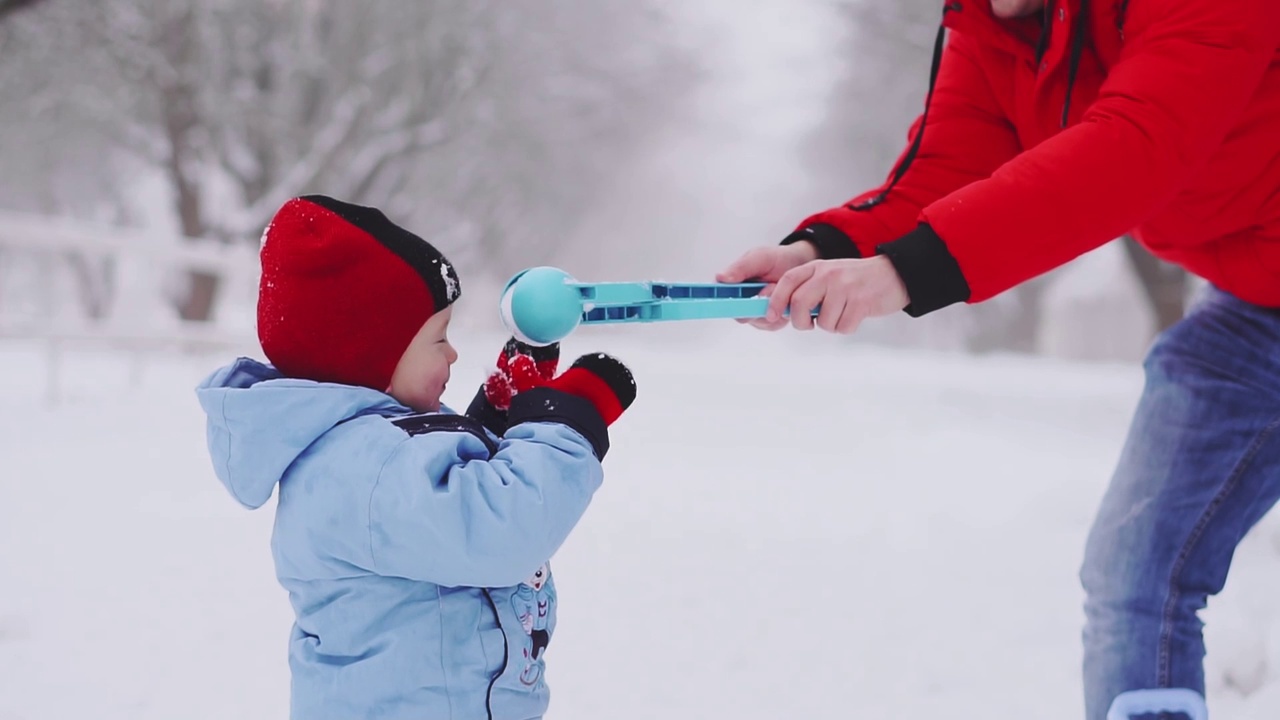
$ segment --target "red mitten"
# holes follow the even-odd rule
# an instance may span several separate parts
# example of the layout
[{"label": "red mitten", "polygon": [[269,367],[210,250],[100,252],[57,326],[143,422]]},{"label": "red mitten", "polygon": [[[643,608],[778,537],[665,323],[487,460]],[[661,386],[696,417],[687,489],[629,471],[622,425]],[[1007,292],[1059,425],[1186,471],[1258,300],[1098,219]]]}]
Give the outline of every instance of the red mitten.
[{"label": "red mitten", "polygon": [[596,457],[602,460],[609,449],[609,427],[636,399],[636,385],[630,370],[617,359],[602,353],[580,356],[565,373],[538,387],[516,394],[502,420],[509,429],[525,423],[558,423],[569,427],[581,434],[590,444]]},{"label": "red mitten", "polygon": [[631,372],[622,362],[604,352],[579,357],[565,373],[546,383],[545,387],[571,394],[589,401],[595,408],[607,426],[617,420],[636,398],[636,385]]},{"label": "red mitten", "polygon": [[496,410],[505,411],[509,408],[512,398],[519,393],[548,384],[555,376],[558,367],[559,353],[559,343],[543,346],[531,346],[512,337],[505,345],[497,360],[495,371],[488,376],[484,386],[484,396]]}]

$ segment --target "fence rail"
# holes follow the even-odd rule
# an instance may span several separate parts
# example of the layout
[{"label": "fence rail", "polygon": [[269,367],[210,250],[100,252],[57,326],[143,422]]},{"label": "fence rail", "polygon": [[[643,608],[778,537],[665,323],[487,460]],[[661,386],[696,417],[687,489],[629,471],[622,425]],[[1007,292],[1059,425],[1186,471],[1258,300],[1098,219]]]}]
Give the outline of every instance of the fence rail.
[{"label": "fence rail", "polygon": [[[141,260],[157,271],[203,271],[228,279],[256,279],[258,268],[256,246],[247,242],[236,244],[191,241],[162,234],[37,215],[0,210],[0,252],[14,251],[55,257],[72,255],[94,259]],[[26,322],[0,319],[0,339],[42,342],[47,352],[47,398],[56,403],[62,395],[64,355],[79,350],[112,349],[132,355],[132,377],[139,381],[146,356],[160,352],[238,351],[254,348],[257,343],[250,332],[230,332],[210,324],[170,322],[158,326],[135,322],[108,312],[109,322],[95,323],[80,319],[75,322]],[[156,297],[157,304],[166,300]]]}]

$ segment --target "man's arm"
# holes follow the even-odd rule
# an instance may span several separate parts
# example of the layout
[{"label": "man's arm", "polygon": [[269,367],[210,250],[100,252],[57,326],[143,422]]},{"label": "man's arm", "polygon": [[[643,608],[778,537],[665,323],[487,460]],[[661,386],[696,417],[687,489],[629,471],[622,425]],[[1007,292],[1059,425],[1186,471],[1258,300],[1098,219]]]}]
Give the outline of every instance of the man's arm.
[{"label": "man's arm", "polygon": [[[856,207],[881,195],[890,182],[853,198],[843,205],[807,217],[786,241],[811,240],[823,259],[874,256],[877,246],[904,235],[917,225],[922,209],[965,185],[984,178],[1015,156],[1022,149],[1015,132],[997,100],[977,55],[984,51],[964,34],[952,31],[942,57],[919,150],[906,172],[878,204],[860,210]],[[917,119],[909,133],[910,140],[920,131],[921,119]],[[910,147],[899,158],[898,165],[904,162]]]},{"label": "man's arm", "polygon": [[[891,257],[911,296],[914,314],[921,314],[955,302],[984,300],[1065,263],[1131,230],[1167,205],[1209,160],[1248,106],[1280,44],[1280,4],[1274,0],[1134,0],[1129,7],[1124,51],[1080,123],[1004,164],[987,179],[975,182],[927,205],[918,219],[926,224],[877,249]],[[932,291],[940,287],[952,288],[946,295]]]}]

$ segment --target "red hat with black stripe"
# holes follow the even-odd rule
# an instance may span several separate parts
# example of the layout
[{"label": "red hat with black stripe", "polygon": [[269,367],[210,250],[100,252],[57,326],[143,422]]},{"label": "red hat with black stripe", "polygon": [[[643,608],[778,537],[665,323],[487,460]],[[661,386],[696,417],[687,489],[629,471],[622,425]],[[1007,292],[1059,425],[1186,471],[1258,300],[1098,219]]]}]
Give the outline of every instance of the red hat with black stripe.
[{"label": "red hat with black stripe", "polygon": [[451,305],[461,294],[455,267],[431,244],[390,221],[381,211],[316,194],[292,199],[281,207],[263,234],[260,258],[262,269],[257,310],[258,337],[267,359],[285,376],[386,390],[404,350],[429,318]]}]

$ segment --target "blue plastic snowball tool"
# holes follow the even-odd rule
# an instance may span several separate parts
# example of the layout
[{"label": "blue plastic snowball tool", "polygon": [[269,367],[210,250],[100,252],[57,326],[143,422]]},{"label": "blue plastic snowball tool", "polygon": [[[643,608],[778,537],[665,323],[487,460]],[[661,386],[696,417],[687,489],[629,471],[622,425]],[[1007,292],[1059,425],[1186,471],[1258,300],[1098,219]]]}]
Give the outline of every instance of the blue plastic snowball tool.
[{"label": "blue plastic snowball tool", "polygon": [[708,319],[760,318],[765,316],[769,299],[756,297],[766,286],[762,283],[720,284],[716,283],[696,284],[638,282],[579,283],[564,271],[554,267],[535,267],[520,272],[508,281],[500,300],[500,311],[504,326],[518,338],[533,345],[545,345],[562,340],[580,325],[655,322]]},{"label": "blue plastic snowball tool", "polygon": [[1128,691],[1117,696],[1110,707],[1106,720],[1129,720],[1137,716],[1165,713],[1182,713],[1192,720],[1208,720],[1208,711],[1203,697],[1193,690],[1181,688]]}]

